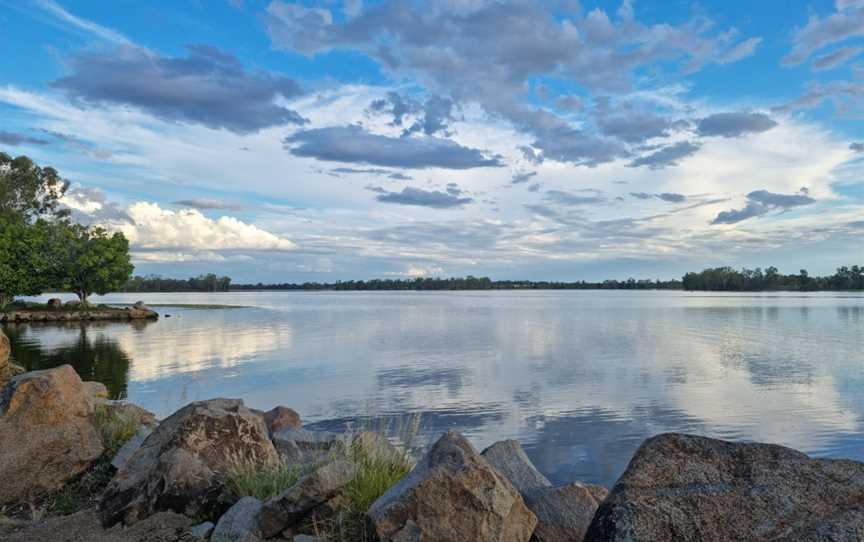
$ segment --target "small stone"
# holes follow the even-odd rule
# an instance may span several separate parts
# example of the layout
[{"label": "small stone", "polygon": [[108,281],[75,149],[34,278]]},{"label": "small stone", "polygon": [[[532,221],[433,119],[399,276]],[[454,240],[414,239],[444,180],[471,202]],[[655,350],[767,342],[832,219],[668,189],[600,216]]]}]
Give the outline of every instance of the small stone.
[{"label": "small stone", "polygon": [[193,540],[203,542],[209,540],[215,526],[212,522],[208,521],[190,528],[190,534]]},{"label": "small stone", "polygon": [[273,433],[272,438],[277,451],[284,460],[293,463],[308,464],[346,457],[350,441],[350,435],[326,431],[312,431],[300,428],[285,428]]},{"label": "small stone", "polygon": [[286,428],[295,429],[299,429],[302,425],[299,414],[295,410],[282,406],[278,406],[263,414],[264,420],[272,434]]},{"label": "small stone", "polygon": [[257,542],[262,539],[258,525],[259,515],[262,509],[262,502],[253,497],[243,497],[228,510],[218,521],[209,541],[214,542]]}]

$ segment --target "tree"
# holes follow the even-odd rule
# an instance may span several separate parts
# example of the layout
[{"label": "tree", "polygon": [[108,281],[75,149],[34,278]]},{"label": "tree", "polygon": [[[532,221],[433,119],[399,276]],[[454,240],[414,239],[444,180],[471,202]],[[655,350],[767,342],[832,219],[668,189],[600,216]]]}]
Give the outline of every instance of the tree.
[{"label": "tree", "polygon": [[23,156],[13,158],[8,154],[0,152],[0,217],[10,221],[32,222],[39,218],[57,217],[62,218],[69,215],[69,210],[60,208],[60,200],[68,188],[68,183],[62,179],[56,170],[50,167],[39,167],[30,158]]},{"label": "tree", "polygon": [[134,268],[130,261],[128,240],[119,232],[112,235],[102,228],[90,228],[75,224],[64,224],[60,230],[60,234],[52,240],[52,253],[56,255],[57,271],[60,287],[73,292],[77,295],[82,304],[87,305],[89,296],[94,293],[101,295],[120,289],[130,277]]},{"label": "tree", "polygon": [[37,295],[50,286],[53,275],[52,270],[52,263],[47,245],[47,241],[51,233],[52,225],[42,220],[31,225],[16,220],[0,217],[0,309],[5,308],[17,295]]}]

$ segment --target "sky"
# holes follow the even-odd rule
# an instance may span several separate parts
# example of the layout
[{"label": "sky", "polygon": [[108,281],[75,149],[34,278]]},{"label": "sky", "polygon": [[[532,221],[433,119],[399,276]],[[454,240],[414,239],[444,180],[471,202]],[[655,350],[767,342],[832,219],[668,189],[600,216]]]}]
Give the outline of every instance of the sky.
[{"label": "sky", "polygon": [[725,265],[830,274],[840,265],[864,264],[864,4],[863,0],[742,2],[519,0],[341,1],[187,0],[152,2],[77,0],[0,0],[0,151],[55,167],[71,184],[63,202],[79,222],[122,232],[128,237],[137,273],[184,277],[210,272],[231,276],[235,282],[287,282],[473,275],[498,279],[583,280],[680,277],[685,271]]}]

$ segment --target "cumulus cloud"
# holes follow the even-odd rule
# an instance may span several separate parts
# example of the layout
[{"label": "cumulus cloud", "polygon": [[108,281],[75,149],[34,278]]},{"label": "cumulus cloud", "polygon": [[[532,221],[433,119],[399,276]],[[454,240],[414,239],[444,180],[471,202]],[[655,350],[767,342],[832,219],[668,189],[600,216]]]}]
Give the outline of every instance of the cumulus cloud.
[{"label": "cumulus cloud", "polygon": [[239,133],[251,133],[267,127],[289,124],[303,124],[307,121],[297,113],[277,102],[301,95],[300,86],[291,79],[262,72],[248,72],[234,56],[209,46],[187,46],[188,56],[180,58],[163,56],[135,46],[123,46],[105,51],[88,50],[77,54],[70,60],[71,73],[53,83],[55,87],[64,91],[72,98],[93,104],[117,104],[137,107],[161,119],[201,124],[213,128],[222,128]]},{"label": "cumulus cloud", "polygon": [[800,193],[791,195],[774,193],[764,190],[751,191],[746,197],[747,201],[745,208],[720,212],[711,223],[715,225],[722,224],[734,224],[755,217],[764,215],[774,210],[785,210],[791,208],[815,203],[815,199],[809,196],[807,189],[802,189]]},{"label": "cumulus cloud", "polygon": [[19,133],[0,130],[0,144],[15,146],[28,144],[33,145],[47,145],[49,141]]},{"label": "cumulus cloud", "polygon": [[[644,24],[634,18],[631,8],[619,10],[617,21],[602,10],[568,10],[563,17],[552,2],[452,2],[448,0],[431,0],[419,12],[408,2],[388,0],[371,5],[355,18],[334,17],[330,10],[273,0],[264,18],[273,46],[311,55],[337,49],[359,50],[377,60],[386,71],[398,77],[412,77],[432,92],[456,101],[478,103],[491,115],[505,119],[519,130],[532,136],[531,151],[535,161],[546,159],[592,167],[631,155],[626,145],[608,135],[574,125],[556,112],[524,105],[524,89],[531,80],[539,76],[563,77],[593,92],[623,92],[631,89],[635,72],[661,62],[690,74],[710,63],[731,63],[752,53],[759,41],[752,38],[739,39],[734,31],[719,31],[702,15],[680,24]],[[627,119],[611,119],[606,129],[630,142],[665,134],[665,121],[646,115],[640,124],[626,125]],[[412,108],[400,96],[398,104],[384,99],[377,106],[394,114],[394,122]],[[580,105],[575,98],[561,104],[568,111]]]},{"label": "cumulus cloud", "polygon": [[651,169],[662,169],[666,167],[677,165],[683,159],[696,153],[699,149],[700,145],[686,141],[682,141],[662,148],[654,152],[642,156],[631,161],[629,167],[637,167],[646,166]]},{"label": "cumulus cloud", "polygon": [[302,130],[285,138],[284,142],[290,153],[296,156],[314,158],[318,160],[368,164],[377,166],[416,169],[432,168],[465,169],[481,167],[498,167],[503,166],[498,157],[489,157],[481,150],[465,147],[451,140],[428,136],[392,137],[371,133],[358,126],[345,126]]},{"label": "cumulus cloud", "polygon": [[109,201],[106,195],[97,188],[84,187],[80,185],[74,185],[67,190],[60,202],[61,206],[70,211],[70,219],[81,224],[88,225],[102,223],[107,221],[130,220],[130,218],[122,208],[115,202]]},{"label": "cumulus cloud", "polygon": [[421,189],[410,187],[406,187],[400,192],[391,192],[380,190],[374,190],[380,192],[376,199],[381,202],[405,205],[420,206],[440,209],[458,207],[473,202],[472,198],[466,197],[460,197],[461,193],[457,186],[456,191],[449,187],[447,192],[437,191],[428,191]]},{"label": "cumulus cloud", "polygon": [[763,132],[776,127],[777,123],[764,113],[734,112],[714,114],[699,120],[697,127],[698,134],[704,137],[718,136],[723,137],[739,137],[746,134]]},{"label": "cumulus cloud", "polygon": [[134,248],[169,250],[173,249],[226,250],[292,250],[297,246],[289,240],[232,217],[224,216],[214,220],[204,216],[198,209],[183,209],[175,211],[163,209],[156,203],[138,202],[131,205],[127,210],[129,220],[111,223],[110,228],[123,232]]},{"label": "cumulus cloud", "polygon": [[857,153],[864,153],[864,142],[854,142],[849,145],[849,149],[856,152]]}]

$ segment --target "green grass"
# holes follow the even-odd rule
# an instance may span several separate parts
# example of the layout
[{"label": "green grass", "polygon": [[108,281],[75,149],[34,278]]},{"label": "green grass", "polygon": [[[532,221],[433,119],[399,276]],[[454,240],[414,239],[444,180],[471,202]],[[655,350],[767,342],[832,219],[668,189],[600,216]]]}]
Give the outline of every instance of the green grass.
[{"label": "green grass", "polygon": [[101,460],[96,463],[79,477],[48,497],[45,504],[48,512],[52,514],[67,515],[92,507],[97,503],[102,493],[112,478],[114,470],[110,463],[110,457],[104,456]]},{"label": "green grass", "polygon": [[264,501],[281,493],[295,484],[300,477],[302,468],[298,465],[292,464],[284,460],[280,459],[272,462],[261,463],[244,460],[236,461],[227,473],[227,482],[230,489],[239,497],[251,496]]},{"label": "green grass", "polygon": [[112,459],[119,449],[135,435],[139,428],[139,421],[133,416],[129,415],[125,415],[117,411],[104,406],[98,406],[94,414],[94,423],[102,439],[103,445],[105,448],[105,455]]}]

